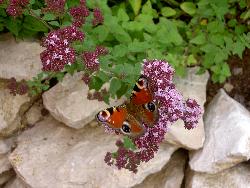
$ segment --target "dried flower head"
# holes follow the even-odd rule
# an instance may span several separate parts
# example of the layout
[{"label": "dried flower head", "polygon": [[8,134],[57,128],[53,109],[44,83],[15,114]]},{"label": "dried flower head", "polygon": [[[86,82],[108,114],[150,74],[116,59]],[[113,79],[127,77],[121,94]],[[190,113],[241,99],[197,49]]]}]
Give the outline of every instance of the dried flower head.
[{"label": "dried flower head", "polygon": [[14,95],[15,96],[17,95],[15,94],[22,95],[23,95],[27,93],[29,88],[25,81],[23,79],[22,81],[18,83],[14,77],[12,77],[11,79],[10,77],[9,83],[8,81],[7,87],[10,91],[10,94]]}]

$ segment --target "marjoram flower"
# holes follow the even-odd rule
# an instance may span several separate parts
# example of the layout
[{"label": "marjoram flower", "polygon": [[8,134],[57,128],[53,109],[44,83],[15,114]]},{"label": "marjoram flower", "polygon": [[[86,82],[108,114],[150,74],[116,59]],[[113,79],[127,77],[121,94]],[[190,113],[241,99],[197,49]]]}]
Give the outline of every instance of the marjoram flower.
[{"label": "marjoram flower", "polygon": [[159,103],[159,118],[157,123],[152,127],[148,127],[145,123],[144,126],[146,130],[145,134],[140,137],[133,139],[133,141],[137,148],[138,149],[134,151],[126,148],[124,148],[122,144],[119,145],[115,156],[113,156],[109,153],[106,154],[105,161],[108,165],[115,165],[119,169],[124,168],[129,170],[133,172],[137,172],[137,168],[141,162],[147,162],[154,157],[159,148],[160,143],[164,140],[165,135],[169,129],[169,126],[179,119],[182,119],[184,122],[184,127],[187,129],[191,129],[196,127],[199,119],[202,113],[202,109],[194,99],[189,99],[185,101],[182,95],[177,91],[173,82],[174,69],[165,61],[159,60],[144,60],[143,69],[141,74],[148,78],[150,82],[152,91],[154,95],[154,100]]}]

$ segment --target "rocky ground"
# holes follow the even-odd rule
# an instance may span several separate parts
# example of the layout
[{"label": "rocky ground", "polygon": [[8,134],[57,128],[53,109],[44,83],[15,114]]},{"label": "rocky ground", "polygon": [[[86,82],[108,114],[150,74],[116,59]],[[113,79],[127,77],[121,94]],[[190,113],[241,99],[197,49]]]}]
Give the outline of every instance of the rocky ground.
[{"label": "rocky ground", "polygon": [[[175,122],[155,158],[145,164],[141,165],[137,174],[124,170],[118,170],[105,164],[103,158],[106,152],[115,150],[115,141],[119,136],[108,135],[93,119],[96,112],[108,106],[102,102],[87,100],[87,88],[76,73],[74,76],[67,75],[64,80],[42,95],[42,98],[31,98],[26,95],[22,96],[13,96],[3,87],[5,79],[14,77],[18,80],[29,79],[40,71],[39,53],[42,49],[36,41],[28,41],[16,43],[12,38],[6,37],[0,44],[0,187],[7,188],[81,188],[99,188],[123,188],[127,187],[142,188],[185,188],[206,188],[210,187],[217,188],[225,187],[230,188],[250,188],[250,112],[222,89],[218,91],[216,95],[211,98],[198,127],[192,130],[185,130],[181,121]],[[186,78],[175,78],[176,85],[185,97],[195,98],[199,104],[204,105],[206,101],[206,87],[209,77],[208,73],[199,76],[195,75],[196,68],[190,68]],[[119,101],[112,101],[112,106],[123,102]]]}]

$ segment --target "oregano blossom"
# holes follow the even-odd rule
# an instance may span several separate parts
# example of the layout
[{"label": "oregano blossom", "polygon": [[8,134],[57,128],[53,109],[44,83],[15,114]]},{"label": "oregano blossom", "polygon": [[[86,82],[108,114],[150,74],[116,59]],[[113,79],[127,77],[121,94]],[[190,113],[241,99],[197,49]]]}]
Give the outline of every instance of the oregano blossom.
[{"label": "oregano blossom", "polygon": [[74,26],[70,26],[65,28],[50,32],[47,37],[42,40],[42,44],[41,45],[47,48],[40,55],[40,56],[42,63],[42,69],[45,71],[58,71],[63,70],[64,66],[66,65],[70,65],[74,63],[76,57],[75,50],[70,46],[72,42],[77,41],[82,41],[84,38],[84,33],[79,30]]},{"label": "oregano blossom", "polygon": [[29,3],[29,1],[27,0],[10,0],[7,8],[6,11],[8,14],[9,15],[15,17],[19,16],[23,13],[24,9]]},{"label": "oregano blossom", "polygon": [[[173,83],[174,70],[166,61],[158,60],[144,60],[143,69],[141,74],[148,78],[150,82],[152,91],[154,95],[154,101],[159,103],[159,118],[156,124],[152,127],[148,127],[145,123],[143,124],[146,130],[145,134],[140,137],[133,139],[132,140],[137,149],[132,151],[130,148],[124,147],[124,142],[119,141],[120,144],[115,144],[118,146],[118,150],[113,153],[108,152],[105,157],[104,161],[109,165],[115,165],[119,169],[124,168],[136,173],[137,169],[141,162],[147,162],[153,158],[154,158],[155,154],[159,149],[159,145],[164,139],[165,135],[168,131],[171,124],[181,118],[184,122],[184,127],[187,129],[191,129],[196,127],[199,119],[202,113],[202,109],[194,99],[189,99],[185,101],[182,95],[178,92]],[[105,126],[106,132],[113,132],[109,131],[107,126]]]}]

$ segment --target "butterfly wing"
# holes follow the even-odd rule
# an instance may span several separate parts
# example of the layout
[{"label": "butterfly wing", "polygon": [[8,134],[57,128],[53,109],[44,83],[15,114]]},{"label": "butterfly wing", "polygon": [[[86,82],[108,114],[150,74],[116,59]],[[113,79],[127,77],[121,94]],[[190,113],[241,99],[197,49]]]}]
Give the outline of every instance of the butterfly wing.
[{"label": "butterfly wing", "polygon": [[99,122],[106,125],[111,128],[119,131],[122,133],[131,137],[136,137],[142,135],[145,131],[144,127],[142,126],[134,116],[129,113],[128,112],[126,107],[125,105],[123,106],[109,108],[105,110],[99,112],[96,117],[98,121]]},{"label": "butterfly wing", "polygon": [[127,105],[130,112],[139,119],[151,127],[155,124],[158,119],[159,114],[158,113],[158,105],[157,103],[153,101],[153,95],[150,89],[150,84],[147,78],[143,76],[141,76],[138,81],[135,85],[132,94],[130,103],[128,104]]}]

